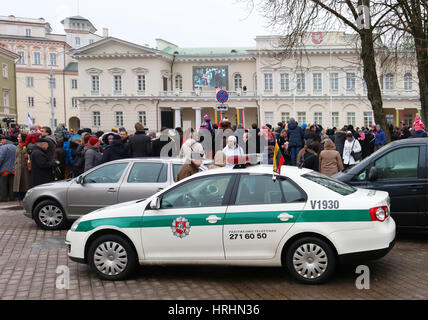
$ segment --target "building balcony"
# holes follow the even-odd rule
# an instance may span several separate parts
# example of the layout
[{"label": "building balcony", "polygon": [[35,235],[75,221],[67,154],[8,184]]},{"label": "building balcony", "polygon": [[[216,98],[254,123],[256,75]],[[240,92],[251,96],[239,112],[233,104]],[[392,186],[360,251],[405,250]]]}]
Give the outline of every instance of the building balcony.
[{"label": "building balcony", "polygon": [[[216,98],[216,91],[182,91],[176,90],[178,91],[163,91],[159,92],[159,96],[162,97],[177,97],[190,98],[194,97],[209,98]],[[256,91],[228,91],[230,98],[249,97],[256,97],[257,95]]]}]

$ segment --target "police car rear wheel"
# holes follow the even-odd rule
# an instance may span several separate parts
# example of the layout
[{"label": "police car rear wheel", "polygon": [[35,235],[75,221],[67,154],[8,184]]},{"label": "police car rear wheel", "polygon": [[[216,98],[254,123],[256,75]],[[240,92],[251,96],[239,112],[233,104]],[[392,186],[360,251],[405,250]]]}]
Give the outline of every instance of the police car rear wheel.
[{"label": "police car rear wheel", "polygon": [[319,284],[328,280],[334,271],[336,264],[336,259],[334,251],[329,244],[322,240],[314,237],[305,237],[298,240],[291,244],[286,253],[286,262],[287,268],[291,275],[299,281],[308,284]]},{"label": "police car rear wheel", "polygon": [[89,254],[89,267],[95,272],[99,278],[106,280],[112,280],[114,281],[127,279],[134,271],[137,265],[137,256],[134,249],[127,240],[120,236],[111,234],[113,235],[104,235],[94,241],[90,246],[88,254]]},{"label": "police car rear wheel", "polygon": [[65,229],[68,221],[67,220],[64,212],[60,205],[54,200],[46,200],[37,205],[34,211],[33,217],[37,225],[44,230],[60,230]]}]

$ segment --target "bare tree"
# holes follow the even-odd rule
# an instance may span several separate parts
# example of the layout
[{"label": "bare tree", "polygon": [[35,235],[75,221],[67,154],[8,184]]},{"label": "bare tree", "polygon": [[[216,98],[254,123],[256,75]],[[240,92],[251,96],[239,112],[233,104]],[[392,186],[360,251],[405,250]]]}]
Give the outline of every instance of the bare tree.
[{"label": "bare tree", "polygon": [[[389,39],[389,43],[395,44],[395,51],[402,55],[407,52],[416,56],[418,73],[421,108],[421,114],[424,121],[428,121],[428,0],[384,0],[384,5],[391,13],[385,22],[383,27],[391,32]],[[411,35],[412,41],[408,40]]]},{"label": "bare tree", "polygon": [[281,42],[281,46],[285,52],[292,52],[298,50],[303,50],[305,35],[316,29],[321,30],[336,29],[340,26],[352,30],[359,41],[358,50],[364,70],[363,75],[367,88],[368,99],[373,109],[375,121],[383,128],[390,141],[390,136],[383,108],[382,94],[379,82],[376,66],[376,49],[381,47],[380,40],[381,34],[374,32],[384,27],[385,21],[390,14],[392,9],[384,5],[385,0],[240,0],[245,2],[250,9],[258,9],[268,21],[271,28],[284,35]]}]

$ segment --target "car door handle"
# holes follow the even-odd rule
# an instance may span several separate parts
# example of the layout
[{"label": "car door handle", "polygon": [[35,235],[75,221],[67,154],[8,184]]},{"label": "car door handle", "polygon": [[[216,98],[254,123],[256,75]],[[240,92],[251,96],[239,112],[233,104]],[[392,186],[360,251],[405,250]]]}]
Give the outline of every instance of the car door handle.
[{"label": "car door handle", "polygon": [[413,189],[420,190],[424,189],[424,186],[418,185],[412,185],[414,186],[410,186],[409,189]]},{"label": "car door handle", "polygon": [[283,213],[279,215],[278,218],[279,220],[284,221],[282,222],[288,221],[294,218],[294,216],[287,213]]},{"label": "car door handle", "polygon": [[116,191],[116,189],[114,188],[110,188],[109,187],[108,192],[115,193]]},{"label": "car door handle", "polygon": [[213,224],[217,223],[217,222],[222,220],[223,219],[214,215],[211,215],[213,216],[209,216],[209,217],[205,219],[210,223]]}]

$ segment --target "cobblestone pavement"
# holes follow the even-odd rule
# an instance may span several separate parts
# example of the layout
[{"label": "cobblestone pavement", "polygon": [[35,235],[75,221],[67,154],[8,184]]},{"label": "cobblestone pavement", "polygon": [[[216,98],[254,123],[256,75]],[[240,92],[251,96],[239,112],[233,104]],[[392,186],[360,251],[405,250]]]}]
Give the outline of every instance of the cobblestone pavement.
[{"label": "cobblestone pavement", "polygon": [[[87,266],[72,262],[68,258],[64,242],[66,231],[48,232],[38,229],[33,221],[23,216],[23,211],[15,207],[15,203],[2,203],[0,207],[0,299],[6,300],[41,299],[99,300],[112,299],[167,299],[189,300],[196,299],[243,299],[247,300],[256,299],[282,300],[297,299],[428,299],[428,269],[426,265],[428,258],[428,237],[424,236],[400,237],[394,249],[385,258],[368,264],[371,272],[371,290],[357,290],[355,286],[355,266],[341,266],[329,283],[321,286],[307,286],[294,282],[289,275],[280,268],[208,267],[181,266],[177,267],[153,266],[140,268],[132,280],[121,282],[113,282],[101,281],[90,272]],[[56,289],[56,268],[60,265],[67,265],[70,270],[70,290]]]}]

